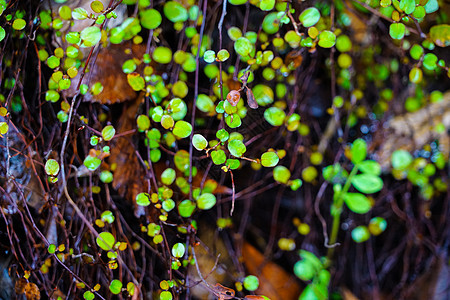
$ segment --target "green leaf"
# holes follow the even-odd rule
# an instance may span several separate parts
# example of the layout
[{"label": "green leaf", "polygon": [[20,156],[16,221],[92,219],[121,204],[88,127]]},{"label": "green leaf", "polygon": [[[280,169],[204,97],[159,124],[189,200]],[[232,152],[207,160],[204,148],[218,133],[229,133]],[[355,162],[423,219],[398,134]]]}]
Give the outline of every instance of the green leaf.
[{"label": "green leaf", "polygon": [[311,7],[306,9],[300,14],[299,19],[299,20],[303,25],[305,27],[310,27],[316,24],[320,19],[320,13],[315,7]]},{"label": "green leaf", "polygon": [[221,49],[217,54],[217,59],[219,59],[219,61],[224,62],[230,57],[230,56],[229,52],[225,49]]},{"label": "green leaf", "polygon": [[415,67],[411,69],[409,73],[409,80],[413,83],[417,84],[421,82],[423,78],[423,73],[421,69],[417,67]]},{"label": "green leaf", "polygon": [[142,26],[147,29],[154,29],[158,27],[161,24],[162,20],[161,14],[156,10],[154,9],[149,9],[141,11],[140,10],[139,14]]},{"label": "green leaf", "polygon": [[227,31],[227,33],[229,37],[232,41],[235,41],[242,36],[242,31],[237,27],[231,26]]},{"label": "green leaf", "polygon": [[12,25],[13,29],[17,30],[21,30],[25,28],[26,24],[25,20],[19,18],[14,20]]},{"label": "green leaf", "polygon": [[294,265],[294,274],[299,278],[304,281],[308,281],[312,279],[315,275],[316,271],[314,267],[309,261],[305,260],[299,260],[301,261],[297,261]]},{"label": "green leaf", "polygon": [[274,93],[272,89],[268,86],[261,84],[257,84],[259,85],[254,86],[252,90],[254,96],[257,103],[258,104],[262,106],[266,106],[274,101]]},{"label": "green leaf", "polygon": [[352,179],[352,183],[355,188],[359,191],[364,193],[369,194],[375,193],[381,190],[383,186],[383,182],[381,178],[375,175],[369,174],[358,174],[360,175],[355,175]]},{"label": "green leaf", "polygon": [[403,170],[407,168],[412,162],[413,158],[409,152],[405,150],[398,150],[394,151],[391,158],[392,166],[394,169],[399,170]]},{"label": "green leaf", "polygon": [[207,147],[208,143],[206,139],[200,134],[194,134],[193,136],[192,143],[195,148],[200,151],[205,149]]},{"label": "green leaf", "polygon": [[137,125],[140,131],[144,131],[148,129],[149,129],[150,125],[150,121],[148,116],[146,115],[139,115],[137,119]]},{"label": "green leaf", "polygon": [[427,69],[433,71],[437,66],[438,59],[436,55],[432,53],[427,53],[424,57],[423,62],[423,66]]},{"label": "green leaf", "polygon": [[97,157],[95,157],[88,155],[85,159],[83,163],[86,167],[87,169],[91,171],[95,171],[100,165],[101,164],[101,160]]},{"label": "green leaf", "polygon": [[370,237],[370,233],[366,226],[358,226],[352,230],[351,234],[352,238],[355,242],[360,243],[367,241]]},{"label": "green leaf", "polygon": [[415,44],[411,47],[410,52],[410,54],[413,59],[418,60],[420,59],[424,52],[424,50],[420,45],[416,44]]},{"label": "green leaf", "polygon": [[142,192],[137,195],[135,200],[137,205],[144,206],[144,207],[150,205],[150,197],[148,193],[146,193]]},{"label": "green leaf", "polygon": [[111,125],[107,125],[102,131],[102,136],[105,141],[109,141],[113,138],[115,134],[115,130],[113,126]]},{"label": "green leaf", "polygon": [[233,5],[240,5],[244,4],[248,2],[248,0],[228,0],[229,3]]},{"label": "green leaf", "polygon": [[401,39],[404,37],[406,28],[404,24],[402,23],[393,23],[390,25],[389,32],[390,36],[394,39]]},{"label": "green leaf", "polygon": [[336,37],[334,33],[330,31],[325,31],[322,31],[319,36],[319,40],[318,45],[321,47],[326,48],[330,48],[334,46],[336,41]]},{"label": "green leaf", "polygon": [[180,243],[176,243],[172,248],[172,255],[177,258],[182,258],[185,253],[185,248],[184,244]]},{"label": "green leaf", "polygon": [[235,169],[239,168],[240,164],[240,161],[236,159],[227,159],[226,162],[227,167],[233,170],[234,169]]},{"label": "green leaf", "polygon": [[45,171],[47,175],[51,176],[55,176],[59,173],[60,167],[58,162],[54,159],[48,159],[45,165]]},{"label": "green leaf", "polygon": [[284,111],[278,108],[273,106],[265,110],[264,115],[265,120],[270,124],[273,126],[279,126],[283,125],[286,115]]},{"label": "green leaf", "polygon": [[176,137],[180,138],[184,138],[188,137],[191,134],[192,130],[192,125],[187,122],[181,120],[176,122],[174,127],[173,129],[173,133]]},{"label": "green leaf", "polygon": [[81,47],[92,47],[94,46],[100,41],[101,37],[101,33],[100,28],[99,28],[95,26],[91,26],[83,29],[80,34],[80,37],[82,41]]},{"label": "green leaf", "polygon": [[75,20],[83,20],[87,18],[88,17],[88,13],[87,12],[84,8],[80,7],[73,9],[72,14],[72,18]]},{"label": "green leaf", "polygon": [[205,62],[210,63],[214,62],[216,58],[216,55],[214,51],[212,50],[208,50],[204,53],[203,57],[205,61]]},{"label": "green leaf", "polygon": [[250,41],[246,38],[244,37],[239,37],[234,44],[234,48],[237,53],[242,56],[248,56],[252,50],[253,46]]},{"label": "green leaf", "polygon": [[348,208],[352,211],[359,214],[364,214],[368,212],[371,209],[372,205],[368,198],[362,194],[358,193],[346,193],[342,196]]},{"label": "green leaf", "polygon": [[249,275],[244,278],[243,284],[245,289],[249,291],[255,291],[259,286],[259,281],[257,277],[253,275]]},{"label": "green leaf", "polygon": [[231,128],[236,128],[241,126],[242,122],[240,116],[236,113],[235,113],[231,115],[227,115],[225,118],[225,121],[227,125]]},{"label": "green leaf", "polygon": [[170,291],[162,291],[160,295],[160,300],[172,300],[173,298],[173,297]]},{"label": "green leaf", "polygon": [[127,74],[127,80],[129,84],[132,88],[133,90],[138,91],[143,90],[145,87],[145,81],[143,77],[139,74],[134,72],[133,73]]},{"label": "green leaf", "polygon": [[247,150],[246,147],[242,141],[238,140],[233,140],[228,143],[228,149],[230,152],[230,154],[236,157],[241,157],[246,151]]},{"label": "green leaf", "polygon": [[229,138],[229,134],[225,129],[221,129],[216,132],[216,137],[222,142],[224,142],[228,140]]},{"label": "green leaf", "polygon": [[272,10],[275,6],[276,1],[274,0],[261,0],[260,3],[260,9],[264,11],[268,11]]},{"label": "green leaf", "polygon": [[275,152],[266,152],[262,154],[261,158],[261,162],[262,166],[267,167],[273,167],[277,165],[279,161],[279,158]]},{"label": "green leaf", "polygon": [[96,238],[96,242],[99,247],[104,250],[107,251],[111,250],[116,242],[114,237],[111,233],[107,232],[103,232],[99,234],[100,235]]},{"label": "green leaf", "polygon": [[172,59],[172,52],[170,48],[160,46],[160,47],[155,48],[154,52],[153,50],[152,58],[157,62],[163,64],[168,64]]},{"label": "green leaf", "polygon": [[117,294],[121,293],[122,289],[122,282],[116,279],[115,279],[111,281],[109,288],[111,292],[112,293],[117,295]]},{"label": "green leaf", "polygon": [[216,203],[216,198],[213,194],[209,193],[204,193],[197,198],[197,205],[199,209],[206,210],[211,209]]},{"label": "green leaf", "polygon": [[414,12],[416,3],[415,4],[415,0],[401,0],[399,5],[400,9],[404,11],[407,14],[412,14],[410,13]]},{"label": "green leaf", "polygon": [[180,3],[173,1],[169,1],[165,3],[163,10],[164,14],[170,21],[174,23],[179,22],[183,22],[187,20],[189,16],[187,11],[185,7],[183,7]]},{"label": "green leaf", "polygon": [[366,158],[367,152],[367,146],[366,142],[362,139],[358,139],[354,141],[351,148],[351,161],[355,164],[357,164],[361,162]]},{"label": "green leaf", "polygon": [[381,174],[381,167],[379,163],[373,160],[365,160],[358,165],[358,169],[362,172],[368,174],[375,175],[377,176]]},{"label": "green leaf", "polygon": [[3,27],[0,26],[0,42],[5,38],[6,34],[6,33]]},{"label": "green leaf", "polygon": [[291,175],[290,170],[283,166],[276,166],[273,171],[273,174],[274,180],[280,183],[287,184],[289,180]]},{"label": "green leaf", "polygon": [[428,0],[426,4],[424,6],[425,9],[427,14],[429,14],[435,12],[439,9],[439,5],[437,0]]},{"label": "green leaf", "polygon": [[170,168],[166,168],[161,175],[161,179],[162,183],[166,185],[170,185],[174,182],[176,177],[176,173],[174,169]]},{"label": "green leaf", "polygon": [[262,26],[263,30],[268,34],[273,34],[277,32],[280,27],[280,20],[278,17],[278,13],[276,12],[272,12],[265,16],[264,18]]},{"label": "green leaf", "polygon": [[91,300],[95,299],[95,295],[90,291],[87,291],[83,293],[83,298],[86,300]]},{"label": "green leaf", "polygon": [[213,102],[210,97],[204,94],[199,94],[196,103],[196,107],[201,111],[206,113],[211,112],[213,112],[215,107]]},{"label": "green leaf", "polygon": [[48,247],[48,253],[50,254],[54,254],[56,250],[56,245],[52,244],[51,243]]},{"label": "green leaf", "polygon": [[371,234],[375,235],[375,236],[379,235],[383,232],[384,232],[387,227],[387,221],[383,218],[379,217],[375,217],[370,220],[370,222],[368,228]]},{"label": "green leaf", "polygon": [[225,163],[226,159],[226,156],[224,151],[222,150],[215,150],[211,152],[211,158],[214,164],[219,165]]},{"label": "green leaf", "polygon": [[189,200],[183,200],[178,206],[178,211],[181,217],[185,217],[186,218],[191,217],[191,216],[194,211],[196,207],[196,204],[193,202]]}]

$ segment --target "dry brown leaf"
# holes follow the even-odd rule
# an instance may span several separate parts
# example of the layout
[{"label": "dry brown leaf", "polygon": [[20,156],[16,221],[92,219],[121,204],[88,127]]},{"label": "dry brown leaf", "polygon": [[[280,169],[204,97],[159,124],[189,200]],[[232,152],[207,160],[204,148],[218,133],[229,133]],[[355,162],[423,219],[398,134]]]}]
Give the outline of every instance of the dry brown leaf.
[{"label": "dry brown leaf", "polygon": [[242,252],[244,264],[250,274],[255,274],[259,280],[259,287],[257,291],[258,293],[268,297],[273,300],[297,299],[300,293],[300,287],[295,277],[286,272],[283,268],[272,262],[266,260],[263,254],[254,247],[248,243],[244,241]]},{"label": "dry brown leaf", "polygon": [[[110,45],[106,48],[101,48],[97,57],[93,57],[90,66],[90,72],[85,74],[82,83],[86,84],[90,87],[97,82],[101,83],[103,87],[103,91],[99,95],[94,96],[88,92],[84,97],[84,101],[95,102],[99,102],[103,104],[110,104],[133,100],[137,99],[137,93],[131,87],[128,82],[127,77],[122,68],[123,63],[127,60],[135,58],[142,59],[145,49],[145,45],[139,45],[124,43],[117,45]],[[76,95],[76,89],[81,75],[81,71],[72,81],[73,83],[70,88],[66,93],[67,98]],[[143,62],[136,68],[139,73],[143,68]]]},{"label": "dry brown leaf", "polygon": [[25,286],[24,292],[27,300],[40,300],[41,296],[40,297],[40,292],[38,286],[34,283],[28,282]]},{"label": "dry brown leaf", "polygon": [[235,295],[235,291],[232,289],[224,286],[218,283],[213,287],[214,293],[220,300],[222,300],[233,299]]},{"label": "dry brown leaf", "polygon": [[18,295],[23,294],[25,290],[25,288],[28,282],[27,281],[25,278],[20,278],[16,281],[15,286],[15,293]]}]

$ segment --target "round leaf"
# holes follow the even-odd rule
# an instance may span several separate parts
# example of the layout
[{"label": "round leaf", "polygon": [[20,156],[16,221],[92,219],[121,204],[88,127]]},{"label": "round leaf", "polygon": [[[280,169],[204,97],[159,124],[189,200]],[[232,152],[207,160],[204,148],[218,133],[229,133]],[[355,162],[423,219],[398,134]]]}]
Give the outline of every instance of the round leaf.
[{"label": "round leaf", "polygon": [[136,204],[142,206],[148,206],[150,203],[149,194],[147,193],[139,193],[136,197]]},{"label": "round leaf", "polygon": [[107,232],[103,232],[101,233],[100,233],[96,240],[97,245],[102,249],[106,251],[108,251],[112,249],[115,243],[116,242],[114,237],[111,233]]},{"label": "round leaf", "polygon": [[247,38],[243,37],[239,37],[234,44],[234,48],[237,53],[242,56],[248,56],[252,50],[252,45],[250,41]]},{"label": "round leaf", "polygon": [[205,61],[205,62],[210,63],[214,62],[216,57],[215,52],[212,50],[209,50],[205,51],[205,52],[203,57]]},{"label": "round leaf", "polygon": [[115,130],[113,126],[111,125],[107,125],[102,131],[102,136],[105,141],[109,141],[113,138],[115,134]]},{"label": "round leaf", "polygon": [[194,211],[196,207],[195,203],[189,200],[183,200],[178,206],[178,211],[181,217],[185,217],[186,218],[191,217],[191,216]]},{"label": "round leaf", "polygon": [[258,290],[259,282],[259,281],[257,277],[253,275],[249,275],[244,278],[243,284],[245,289],[249,291],[255,291],[257,288]]},{"label": "round leaf", "polygon": [[87,27],[81,31],[80,36],[82,43],[81,47],[92,47],[94,46],[100,41],[101,37],[101,33],[100,28],[99,28],[95,26],[89,26],[91,27]]},{"label": "round leaf", "polygon": [[184,244],[180,243],[176,243],[172,248],[172,252],[171,250],[173,256],[179,258],[183,257],[183,256],[185,252],[185,248]]},{"label": "round leaf", "polygon": [[291,175],[290,170],[283,166],[278,166],[274,168],[273,173],[274,180],[280,183],[287,184],[289,180]]},{"label": "round leaf", "polygon": [[45,165],[45,171],[47,175],[51,176],[55,176],[59,173],[60,167],[58,162],[54,159],[48,159]]},{"label": "round leaf", "polygon": [[271,107],[267,109],[266,109],[264,113],[264,117],[267,122],[273,126],[279,126],[283,125],[286,115],[284,111],[276,107]]},{"label": "round leaf", "polygon": [[262,154],[261,159],[261,164],[265,167],[272,167],[276,166],[279,161],[279,158],[275,152],[266,152]]},{"label": "round leaf", "polygon": [[162,183],[166,185],[170,185],[174,182],[176,175],[176,174],[175,170],[171,168],[166,168],[161,175],[161,179]]},{"label": "round leaf", "polygon": [[145,88],[145,81],[143,77],[137,73],[129,73],[131,74],[127,74],[127,80],[132,89],[136,91],[139,91]]},{"label": "round leaf", "polygon": [[351,161],[355,164],[357,164],[361,162],[366,158],[367,152],[367,146],[366,142],[362,139],[358,139],[354,141],[351,148],[351,156],[352,154]]},{"label": "round leaf", "polygon": [[111,292],[112,293],[117,295],[117,294],[121,293],[122,289],[122,282],[116,279],[114,279],[110,284],[109,288]]},{"label": "round leaf", "polygon": [[404,24],[402,23],[393,23],[390,25],[389,32],[390,36],[394,39],[401,39],[404,37],[406,28]]},{"label": "round leaf", "polygon": [[174,127],[173,130],[173,134],[178,137],[181,138],[185,138],[189,136],[191,134],[192,130],[192,126],[188,122],[180,120],[176,122]]},{"label": "round leaf", "polygon": [[95,171],[100,165],[101,164],[101,160],[97,157],[95,157],[88,155],[85,159],[83,163],[86,167],[87,169],[91,171]]},{"label": "round leaf", "polygon": [[303,25],[305,27],[310,27],[316,24],[320,19],[320,13],[316,8],[312,7],[306,9],[300,14],[299,19],[299,20]]},{"label": "round leaf", "polygon": [[376,175],[377,176],[381,174],[381,167],[379,163],[375,161],[371,160],[365,160],[358,165],[358,169],[362,172],[368,174]]},{"label": "round leaf", "polygon": [[158,27],[161,24],[162,20],[161,14],[156,10],[154,9],[148,9],[143,11],[142,12],[141,10],[139,14],[142,26],[147,29],[154,29]]},{"label": "round leaf", "polygon": [[199,209],[206,210],[211,209],[216,203],[216,198],[213,194],[209,193],[204,193],[197,198],[197,205]]},{"label": "round leaf", "polygon": [[358,226],[352,230],[351,234],[352,238],[355,242],[360,243],[367,241],[370,237],[370,233],[366,226]]},{"label": "round leaf", "polygon": [[194,134],[193,136],[192,143],[195,148],[200,151],[205,149],[207,147],[208,143],[206,139],[200,134]]},{"label": "round leaf", "polygon": [[246,151],[246,147],[242,141],[238,140],[233,140],[228,143],[228,149],[230,152],[230,154],[236,157],[241,157]]},{"label": "round leaf", "polygon": [[405,150],[397,150],[395,151],[394,151],[391,158],[392,166],[395,169],[399,170],[403,170],[407,168],[411,163],[413,160],[413,158],[409,152]]},{"label": "round leaf", "polygon": [[330,31],[322,31],[319,36],[319,40],[318,45],[324,48],[330,48],[334,46],[336,41],[336,37],[334,33]]},{"label": "round leaf", "polygon": [[183,7],[180,3],[173,1],[169,1],[165,3],[163,10],[164,14],[170,21],[174,23],[179,22],[183,22],[187,20],[189,16],[187,11],[185,7]]},{"label": "round leaf", "polygon": [[226,159],[226,156],[224,151],[222,150],[215,150],[211,152],[211,158],[214,164],[219,165],[225,163]]}]

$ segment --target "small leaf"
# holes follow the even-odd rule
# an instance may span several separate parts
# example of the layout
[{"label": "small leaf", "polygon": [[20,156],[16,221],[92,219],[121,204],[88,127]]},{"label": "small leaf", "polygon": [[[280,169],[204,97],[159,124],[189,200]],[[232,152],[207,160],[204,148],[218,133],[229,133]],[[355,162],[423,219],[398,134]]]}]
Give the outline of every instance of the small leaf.
[{"label": "small leaf", "polygon": [[355,242],[360,243],[367,241],[370,237],[370,233],[366,226],[358,226],[352,230],[351,234],[352,238]]},{"label": "small leaf", "polygon": [[211,209],[216,203],[216,198],[213,194],[209,193],[204,193],[197,198],[197,205],[199,209],[206,210]]},{"label": "small leaf", "polygon": [[186,218],[191,217],[191,216],[194,211],[196,207],[195,203],[189,200],[183,200],[178,206],[178,211],[181,217],[185,217]]},{"label": "small leaf", "polygon": [[147,29],[154,29],[158,27],[161,24],[162,20],[161,14],[156,10],[154,9],[149,9],[141,11],[140,10],[139,14],[142,26]]},{"label": "small leaf", "polygon": [[95,171],[100,165],[101,164],[101,160],[97,157],[95,157],[88,155],[85,159],[83,163],[86,167],[87,169],[91,171]]},{"label": "small leaf", "polygon": [[325,31],[322,31],[319,36],[319,40],[318,45],[321,47],[326,48],[330,48],[334,46],[336,41],[336,37],[334,33],[330,31]]},{"label": "small leaf", "polygon": [[101,37],[101,33],[100,28],[99,28],[95,26],[91,26],[85,28],[81,31],[80,36],[82,43],[81,47],[92,47],[94,46],[100,41]]},{"label": "small leaf", "polygon": [[123,286],[122,282],[116,279],[114,279],[110,284],[109,288],[111,292],[112,293],[117,295],[117,294],[121,293],[122,287]]},{"label": "small leaf", "polygon": [[179,22],[183,22],[187,20],[189,16],[187,11],[185,7],[183,7],[180,3],[173,1],[169,1],[164,4],[164,6],[163,11],[165,16],[172,22],[174,23]]},{"label": "small leaf", "polygon": [[411,163],[413,160],[413,158],[409,152],[405,150],[397,150],[393,152],[391,159],[392,163],[392,167],[397,170],[403,170],[407,168]]},{"label": "small leaf", "polygon": [[315,7],[311,7],[306,9],[300,14],[299,19],[299,20],[303,25],[305,27],[310,27],[316,24],[320,19],[320,13]]},{"label": "small leaf", "polygon": [[75,20],[83,20],[87,18],[88,17],[88,13],[87,12],[84,8],[80,7],[73,9],[72,14],[72,18]]},{"label": "small leaf", "polygon": [[216,55],[214,51],[212,50],[208,50],[206,51],[205,52],[203,57],[205,61],[205,62],[210,63],[214,62],[216,57]]},{"label": "small leaf", "polygon": [[100,1],[96,1],[98,0],[94,1],[93,1],[90,6],[92,10],[96,13],[99,13],[103,11],[104,7],[103,3]]},{"label": "small leaf", "polygon": [[150,205],[150,201],[149,197],[150,197],[148,193],[139,193],[136,197],[136,204],[144,207]]},{"label": "small leaf", "polygon": [[17,30],[21,30],[25,28],[26,24],[25,20],[21,19],[16,19],[14,20],[12,25],[13,29]]},{"label": "small leaf", "polygon": [[279,158],[275,152],[266,152],[262,154],[261,158],[261,162],[262,166],[267,167],[273,167],[277,165],[279,161]]},{"label": "small leaf", "polygon": [[287,184],[289,180],[291,175],[290,170],[283,166],[276,166],[273,171],[273,174],[274,180],[280,183]]},{"label": "small leaf", "polygon": [[242,56],[248,56],[252,50],[252,46],[253,47],[251,43],[248,39],[244,37],[239,37],[234,44],[234,48],[237,53]]},{"label": "small leaf", "polygon": [[346,193],[342,196],[348,208],[352,211],[359,214],[364,214],[368,212],[371,208],[372,207],[371,203],[367,197],[362,194],[358,193]]},{"label": "small leaf", "polygon": [[108,251],[112,249],[115,243],[115,239],[113,235],[111,233],[107,232],[103,232],[101,233],[100,233],[96,240],[97,245],[102,249],[106,251]]},{"label": "small leaf", "polygon": [[228,143],[228,149],[230,152],[230,154],[236,157],[241,157],[246,151],[246,147],[242,141],[238,140],[233,140]]},{"label": "small leaf", "polygon": [[175,170],[171,168],[167,168],[166,171],[165,169],[161,175],[161,179],[162,183],[166,185],[170,185],[174,182],[176,175],[176,174]]},{"label": "small leaf", "polygon": [[414,12],[416,5],[415,0],[400,0],[400,4],[399,5],[400,9],[404,11],[406,14],[410,14]]},{"label": "small leaf", "polygon": [[132,73],[127,74],[127,80],[129,84],[132,88],[133,90],[138,91],[143,90],[145,87],[145,81],[143,77],[139,74],[134,72]]},{"label": "small leaf", "polygon": [[[240,99],[240,95],[239,91],[235,90],[231,90],[227,95],[226,100],[227,98],[228,103],[232,105],[234,107],[237,105]],[[237,111],[236,109],[233,111],[227,111],[226,107],[225,109],[228,114],[231,114]],[[224,108],[226,104],[227,103],[224,103]]]},{"label": "small leaf", "polygon": [[187,122],[181,120],[176,122],[174,127],[173,129],[173,133],[176,137],[180,138],[184,138],[188,137],[191,134],[192,130],[192,125]]},{"label": "small leaf", "polygon": [[404,37],[406,28],[404,24],[402,23],[392,23],[390,26],[389,32],[390,36],[394,39],[401,39]]},{"label": "small leaf", "polygon": [[173,298],[173,297],[170,291],[162,291],[160,295],[160,298],[158,299],[163,300],[172,300]]},{"label": "small leaf", "polygon": [[102,136],[105,141],[109,141],[113,138],[115,134],[115,130],[113,126],[111,125],[107,125],[102,131]]},{"label": "small leaf", "polygon": [[381,173],[381,167],[379,163],[373,160],[365,160],[358,165],[358,169],[362,172],[368,174],[379,176]]},{"label": "small leaf", "polygon": [[270,124],[273,126],[279,126],[283,125],[286,115],[284,111],[277,107],[274,107],[274,106],[265,110],[264,115],[265,120]]},{"label": "small leaf", "polygon": [[214,164],[219,165],[225,163],[226,159],[226,156],[224,151],[222,150],[215,150],[211,152],[211,158]]},{"label": "small leaf", "polygon": [[357,164],[361,162],[366,158],[367,152],[367,146],[366,142],[362,139],[358,139],[354,141],[351,148],[351,161],[355,164]]},{"label": "small leaf", "polygon": [[369,194],[375,193],[381,190],[383,186],[383,182],[380,177],[370,174],[358,174],[360,175],[355,175],[352,179],[352,183],[355,188],[359,191],[364,193]]},{"label": "small leaf", "polygon": [[45,171],[47,175],[51,176],[55,176],[59,173],[60,167],[58,162],[54,159],[48,159],[45,165]]},{"label": "small leaf", "polygon": [[177,258],[182,258],[185,252],[185,248],[184,244],[180,243],[176,243],[172,248],[172,255]]},{"label": "small leaf", "polygon": [[3,27],[0,26],[0,42],[5,38],[6,34],[6,33]]},{"label": "small leaf", "polygon": [[229,138],[229,134],[225,129],[221,129],[216,132],[216,137],[222,142],[224,142],[228,140]]},{"label": "small leaf", "polygon": [[259,281],[257,277],[253,275],[249,275],[244,278],[243,284],[246,290],[251,291],[255,291],[259,286]]},{"label": "small leaf", "polygon": [[217,54],[217,59],[222,62],[225,62],[230,56],[229,52],[225,49],[221,49]]},{"label": "small leaf", "polygon": [[207,147],[208,143],[206,139],[200,134],[194,134],[193,136],[192,143],[195,148],[200,151],[205,149]]}]

